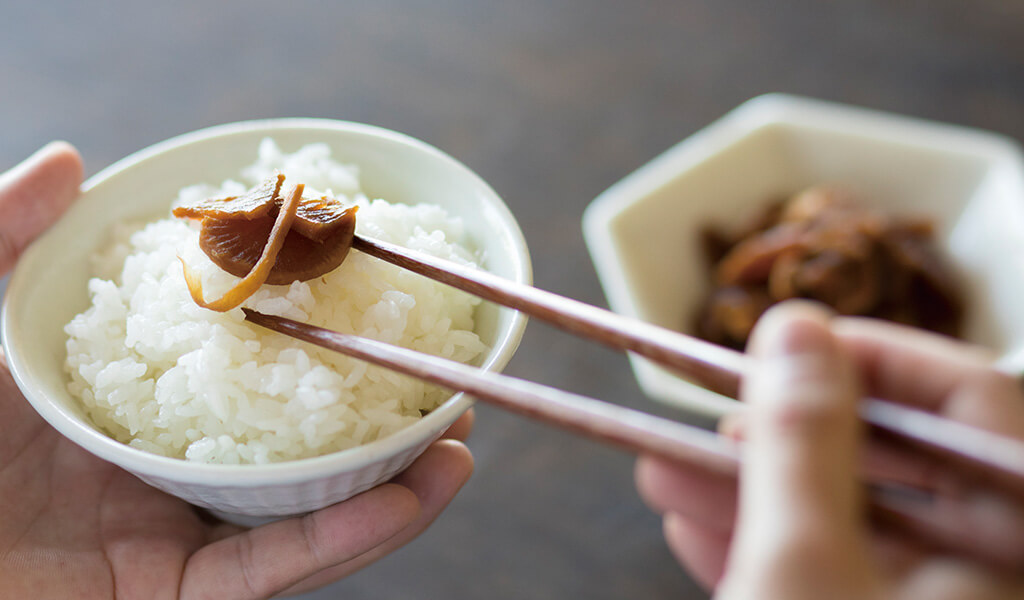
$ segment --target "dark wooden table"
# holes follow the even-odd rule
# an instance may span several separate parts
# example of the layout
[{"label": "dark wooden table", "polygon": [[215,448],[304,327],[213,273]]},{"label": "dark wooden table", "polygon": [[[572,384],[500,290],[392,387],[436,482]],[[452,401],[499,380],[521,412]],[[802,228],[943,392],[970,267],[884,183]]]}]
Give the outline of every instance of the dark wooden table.
[{"label": "dark wooden table", "polygon": [[[66,138],[81,148],[90,173],[152,142],[212,124],[262,117],[315,116],[361,121],[403,131],[448,151],[488,180],[516,213],[531,247],[538,286],[593,303],[605,303],[580,234],[580,213],[598,193],[649,159],[752,96],[771,91],[786,91],[988,129],[1024,140],[1024,3],[1014,0],[870,0],[824,3],[813,0],[636,0],[460,0],[356,2],[236,0],[213,2],[22,2],[0,1],[0,167],[4,169],[52,138]],[[425,536],[382,562],[309,598],[596,599],[705,597],[670,557],[661,538],[659,519],[646,510],[632,487],[632,458],[483,407],[471,443],[478,470],[456,501]],[[512,374],[665,414],[640,395],[624,357],[533,323],[508,371]]]}]

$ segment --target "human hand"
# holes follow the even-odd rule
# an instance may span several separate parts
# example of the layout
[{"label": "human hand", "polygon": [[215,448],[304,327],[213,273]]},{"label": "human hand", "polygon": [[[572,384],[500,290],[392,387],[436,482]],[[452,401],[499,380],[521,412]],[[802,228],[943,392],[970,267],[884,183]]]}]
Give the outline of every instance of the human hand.
[{"label": "human hand", "polygon": [[[310,590],[352,573],[411,541],[433,521],[472,473],[473,460],[463,441],[472,427],[473,413],[464,415],[410,467],[391,482],[311,514],[250,529],[213,521],[185,502],[146,485],[132,475],[85,452],[50,428],[32,409],[17,388],[0,356],[0,598],[154,599],[261,598]],[[0,275],[10,269],[25,246],[55,220],[76,197],[82,176],[81,159],[70,145],[55,142],[0,177]]]},{"label": "human hand", "polygon": [[[740,420],[726,421],[726,430],[742,429],[744,462],[739,491],[725,478],[709,477],[698,470],[643,456],[637,466],[637,485],[648,504],[664,515],[664,533],[674,555],[719,599],[799,600],[820,598],[970,600],[1024,597],[1024,577],[993,572],[969,561],[934,555],[906,541],[871,531],[866,521],[858,477],[864,452],[855,402],[865,394],[900,401],[1012,437],[1024,440],[1024,398],[1014,379],[994,371],[981,351],[932,335],[879,322],[850,318],[830,319],[821,309],[799,302],[770,310],[756,328],[751,350],[756,364],[741,393],[749,409]],[[989,526],[1020,529],[1024,507],[983,493],[964,498],[968,515]],[[919,481],[943,478],[928,463],[904,459],[902,464],[889,463],[891,470]]]}]

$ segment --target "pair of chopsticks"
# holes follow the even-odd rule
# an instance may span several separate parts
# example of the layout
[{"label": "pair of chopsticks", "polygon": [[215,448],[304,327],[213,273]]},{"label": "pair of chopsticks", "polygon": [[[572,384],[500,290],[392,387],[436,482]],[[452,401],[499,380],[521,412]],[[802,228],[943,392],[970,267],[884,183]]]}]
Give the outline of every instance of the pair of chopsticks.
[{"label": "pair of chopsticks", "polygon": [[[465,392],[497,406],[633,452],[652,454],[699,467],[718,476],[736,478],[740,461],[739,444],[709,431],[627,408],[360,337],[343,334],[244,308],[246,319],[269,329],[440,385]],[[720,393],[736,398],[748,362],[744,354],[488,273],[389,244],[356,236],[352,246],[367,254],[544,321],[576,335],[644,356]],[[1024,499],[1024,443],[892,402],[872,398],[861,400],[860,415],[873,432],[952,466],[974,479]],[[875,521],[898,530],[935,549],[965,555],[1003,569],[1024,570],[1024,545],[1014,539],[983,539],[965,527],[956,527],[956,512],[946,504],[934,514],[885,487],[869,486],[869,508]]]}]

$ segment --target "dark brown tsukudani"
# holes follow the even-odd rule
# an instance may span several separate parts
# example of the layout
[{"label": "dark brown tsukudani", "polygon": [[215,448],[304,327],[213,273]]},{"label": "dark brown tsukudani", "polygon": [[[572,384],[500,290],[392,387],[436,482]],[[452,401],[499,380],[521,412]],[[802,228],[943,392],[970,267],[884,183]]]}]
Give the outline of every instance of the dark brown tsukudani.
[{"label": "dark brown tsukudani", "polygon": [[[293,222],[266,282],[271,285],[287,285],[295,281],[305,281],[318,277],[335,269],[344,261],[352,244],[355,222],[353,209],[340,227],[333,228],[322,241],[310,239],[296,231],[297,216]],[[203,224],[199,239],[200,246],[210,259],[221,268],[235,276],[244,277],[258,260],[262,247],[254,241],[268,239],[273,223],[268,218],[252,221],[222,221],[216,220]]]},{"label": "dark brown tsukudani", "polygon": [[241,196],[233,196],[225,198],[214,198],[204,199],[193,204],[176,206],[172,211],[173,216],[180,218],[250,220],[268,215],[277,201],[279,206],[280,191],[285,178],[283,174],[278,173],[259,184]]},{"label": "dark brown tsukudani", "polygon": [[218,267],[244,280],[218,301],[203,301],[200,279],[183,263],[187,283],[194,301],[201,306],[215,310],[226,311],[239,305],[263,284],[286,285],[296,281],[306,281],[323,275],[337,268],[344,260],[352,244],[357,208],[327,197],[313,198],[301,196],[304,185],[295,186],[286,201],[279,195],[285,176],[276,174],[241,196],[218,199],[205,199],[190,205],[176,207],[173,211],[174,216],[201,220],[199,240],[200,248]]},{"label": "dark brown tsukudani", "polygon": [[745,229],[731,235],[710,229],[705,232],[705,244],[711,264],[712,290],[696,318],[696,330],[700,338],[741,350],[758,318],[770,305],[793,297],[821,301],[842,314],[876,317],[953,336],[959,335],[964,310],[962,297],[955,276],[934,245],[932,223],[922,220],[899,220],[859,206],[851,197],[834,188],[814,187],[770,207]]},{"label": "dark brown tsukudani", "polygon": [[255,292],[266,280],[270,271],[275,263],[277,255],[283,244],[294,217],[304,185],[299,183],[290,193],[278,212],[271,232],[258,260],[251,270],[237,283],[217,300],[205,301],[203,294],[201,277],[179,256],[182,266],[184,278],[189,292],[194,302],[201,307],[220,312],[225,312],[237,307]]}]

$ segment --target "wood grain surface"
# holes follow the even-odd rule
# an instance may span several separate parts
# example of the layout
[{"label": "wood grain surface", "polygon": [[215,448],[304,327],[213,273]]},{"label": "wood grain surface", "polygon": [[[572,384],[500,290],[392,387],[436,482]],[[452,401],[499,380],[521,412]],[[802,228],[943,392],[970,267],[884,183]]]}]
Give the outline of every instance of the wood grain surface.
[{"label": "wood grain surface", "polygon": [[[165,2],[0,1],[0,124],[0,169],[11,165],[51,139],[64,138],[80,147],[90,173],[152,142],[208,125],[259,117],[316,116],[367,122],[409,133],[448,152],[476,171],[496,189],[519,219],[531,249],[537,286],[591,303],[605,304],[580,234],[580,215],[590,200],[624,175],[750,97],[773,91],[797,93],[992,130],[1024,141],[1024,3],[1017,0],[843,0],[827,3],[810,0],[638,0],[463,0],[346,2],[241,0]],[[671,558],[661,538],[659,519],[646,510],[633,488],[630,457],[481,406],[471,445],[478,469],[456,501],[424,536],[397,554],[306,599],[537,599],[706,598]],[[508,373],[572,391],[670,415],[641,396],[622,355],[532,322]]]}]

